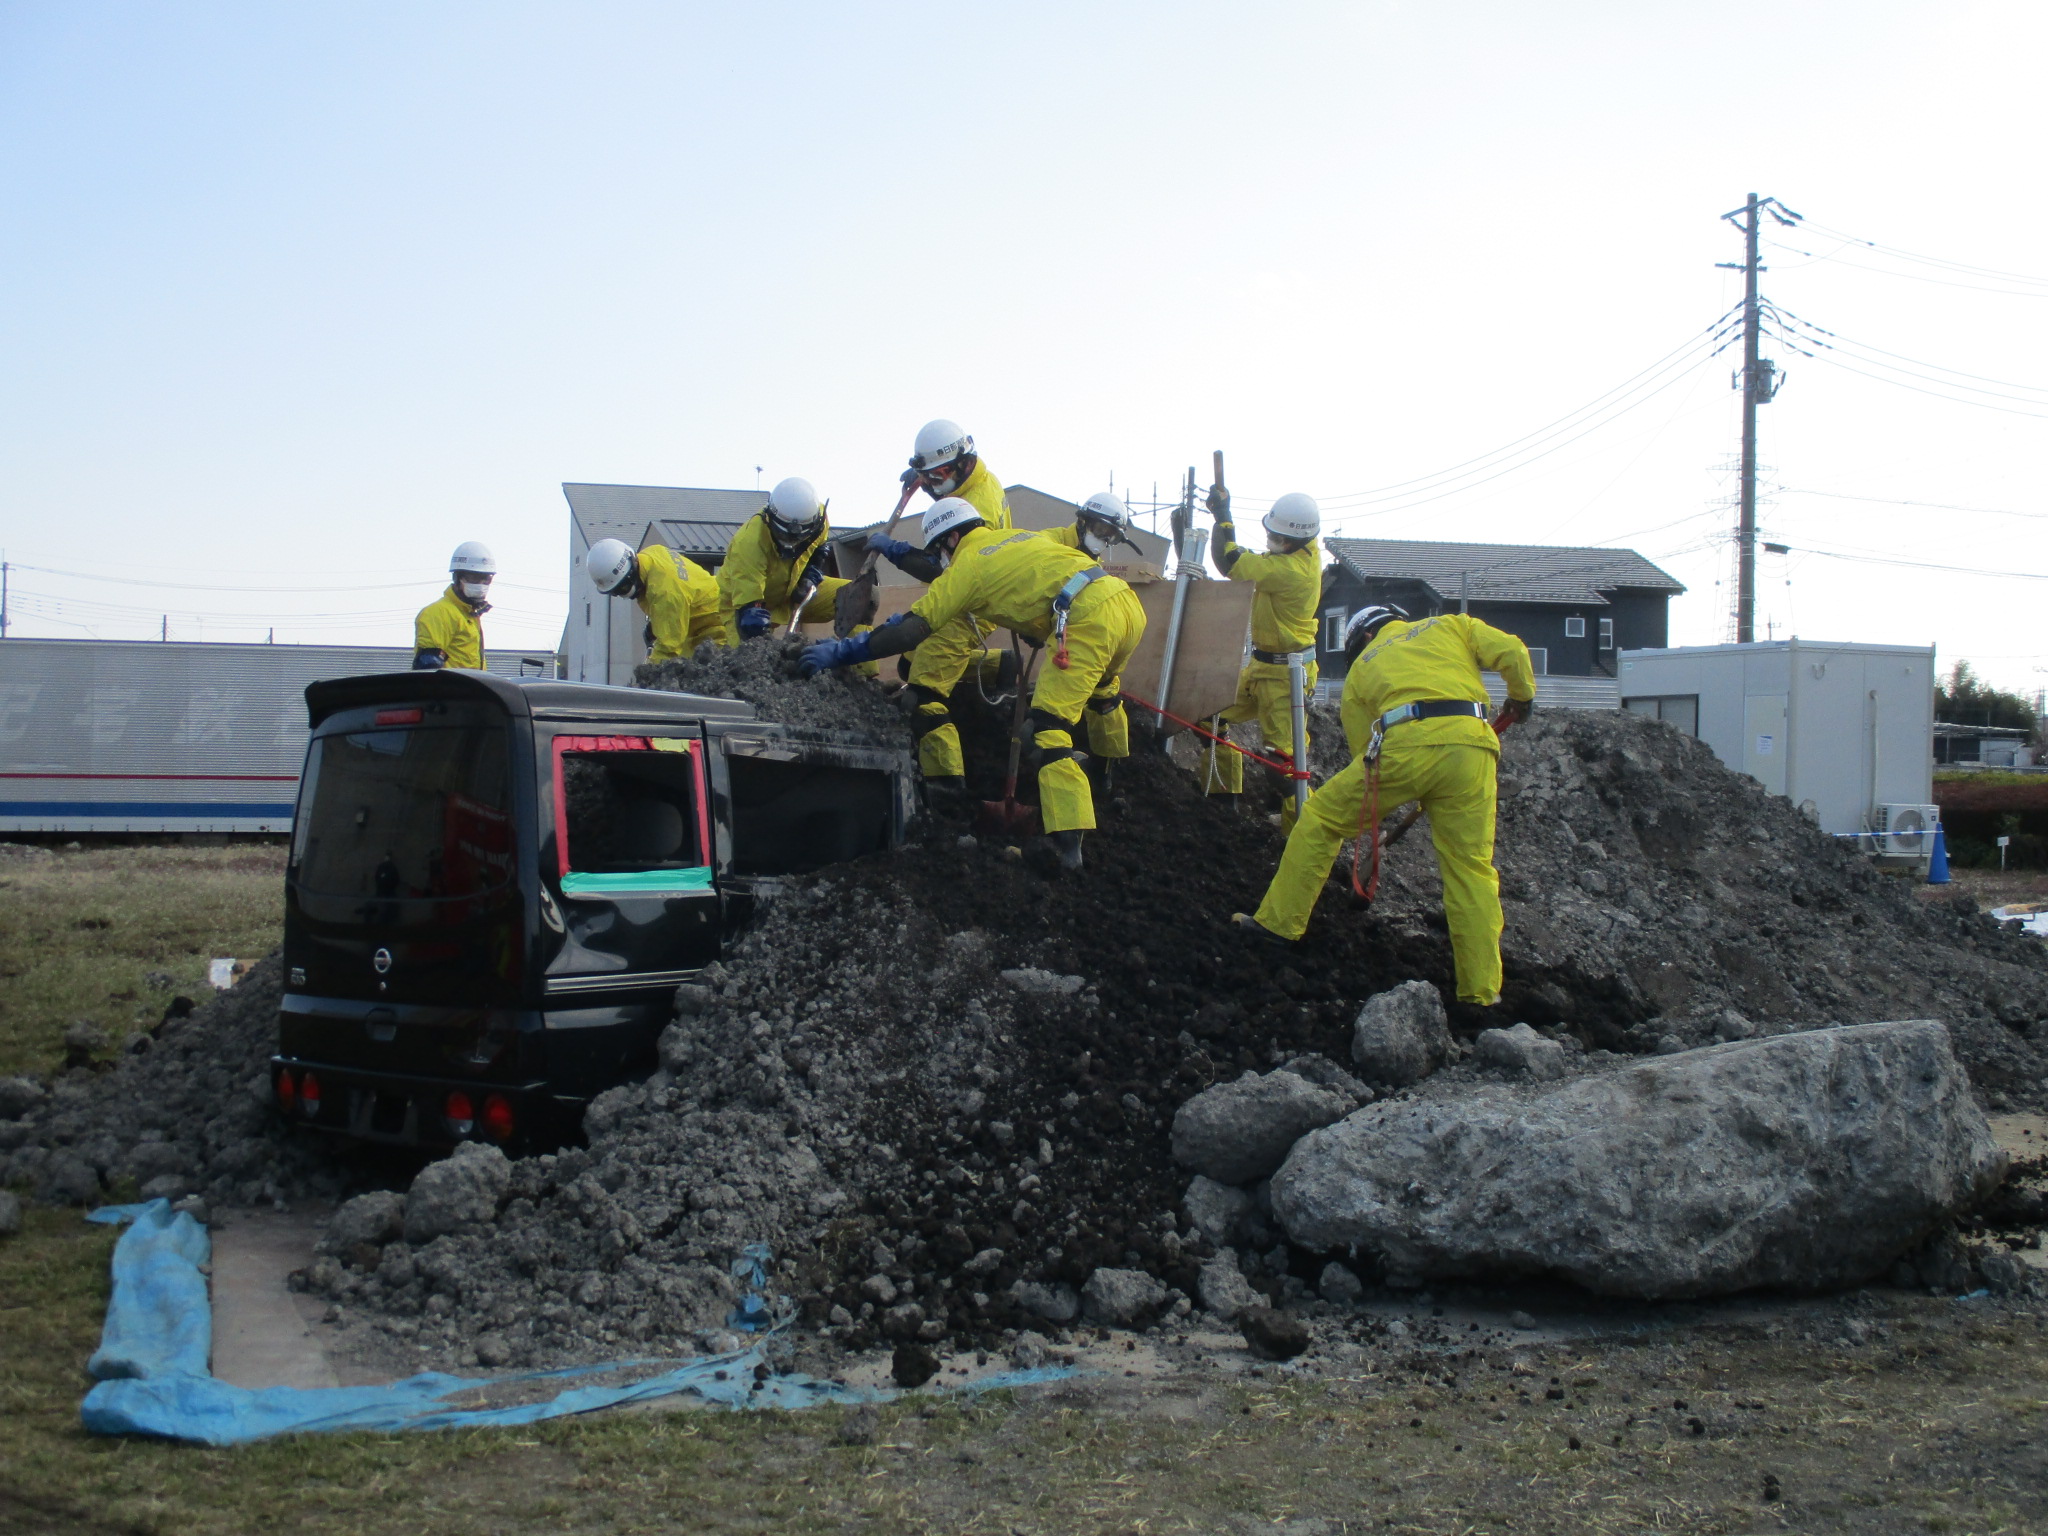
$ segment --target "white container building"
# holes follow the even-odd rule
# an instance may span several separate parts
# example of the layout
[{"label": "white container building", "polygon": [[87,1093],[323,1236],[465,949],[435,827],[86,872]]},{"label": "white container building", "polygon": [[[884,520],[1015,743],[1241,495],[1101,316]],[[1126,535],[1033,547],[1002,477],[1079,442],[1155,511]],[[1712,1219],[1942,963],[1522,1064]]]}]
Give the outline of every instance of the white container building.
[{"label": "white container building", "polygon": [[1904,808],[1913,808],[1932,825],[1932,746],[1935,662],[1934,648],[1792,640],[1622,651],[1618,661],[1622,708],[1659,718],[1707,743],[1722,761],[1807,810],[1827,833],[1897,832]]}]

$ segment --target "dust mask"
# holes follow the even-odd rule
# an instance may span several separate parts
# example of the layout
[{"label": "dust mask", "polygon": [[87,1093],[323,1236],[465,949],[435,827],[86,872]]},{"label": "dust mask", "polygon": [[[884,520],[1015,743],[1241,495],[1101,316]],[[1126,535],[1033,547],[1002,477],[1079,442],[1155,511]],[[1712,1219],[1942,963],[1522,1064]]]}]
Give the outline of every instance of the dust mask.
[{"label": "dust mask", "polygon": [[456,584],[458,593],[464,601],[473,606],[482,606],[489,590],[489,583],[470,579],[458,579]]},{"label": "dust mask", "polygon": [[1084,525],[1080,533],[1080,545],[1087,553],[1099,557],[1105,553],[1109,542],[1093,528]]}]

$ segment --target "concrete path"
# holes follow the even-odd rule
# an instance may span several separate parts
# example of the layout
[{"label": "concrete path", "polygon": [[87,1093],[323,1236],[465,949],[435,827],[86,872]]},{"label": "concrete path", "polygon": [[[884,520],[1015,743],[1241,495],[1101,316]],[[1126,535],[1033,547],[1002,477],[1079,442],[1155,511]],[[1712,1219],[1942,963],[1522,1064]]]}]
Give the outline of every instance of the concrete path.
[{"label": "concrete path", "polygon": [[251,1389],[281,1386],[304,1388],[334,1387],[343,1384],[320,1342],[316,1326],[326,1303],[290,1291],[286,1276],[311,1262],[324,1218],[314,1214],[235,1213],[213,1228],[211,1289],[213,1310],[212,1372],[217,1379]]}]

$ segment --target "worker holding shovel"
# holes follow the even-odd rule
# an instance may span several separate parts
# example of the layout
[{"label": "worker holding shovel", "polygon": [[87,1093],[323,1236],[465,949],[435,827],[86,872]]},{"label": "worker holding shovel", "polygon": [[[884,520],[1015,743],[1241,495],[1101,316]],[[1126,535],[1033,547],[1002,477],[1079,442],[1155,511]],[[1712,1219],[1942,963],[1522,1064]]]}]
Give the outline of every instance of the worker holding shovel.
[{"label": "worker holding shovel", "polygon": [[[1237,544],[1228,491],[1219,483],[1211,488],[1206,502],[1216,522],[1212,548],[1218,566],[1230,580],[1252,582],[1255,592],[1251,620],[1252,653],[1240,676],[1235,700],[1216,719],[1230,724],[1257,720],[1267,755],[1305,764],[1307,741],[1296,751],[1295,719],[1305,719],[1305,702],[1317,682],[1314,647],[1322,570],[1319,506],[1311,496],[1296,492],[1278,497],[1263,520],[1268,542],[1265,553],[1250,552]],[[1211,743],[1203,762],[1203,781],[1206,794],[1238,796],[1244,791],[1242,756]],[[1281,809],[1282,826],[1293,826],[1297,802],[1292,781],[1276,770],[1266,769]]]},{"label": "worker holding shovel", "polygon": [[1007,629],[1046,649],[1023,726],[1036,776],[1040,816],[1065,870],[1082,868],[1082,834],[1095,826],[1093,797],[1073,736],[1085,707],[1120,693],[1122,671],[1142,638],[1145,622],[1142,606],[1128,585],[1104,571],[1091,555],[1030,531],[990,528],[976,507],[960,498],[943,498],[926,511],[923,522],[924,552],[939,569],[937,579],[906,615],[873,631],[812,644],[799,662],[804,675],[910,651],[962,616]]},{"label": "worker holding shovel", "polygon": [[[918,645],[908,664],[907,684],[916,706],[913,726],[922,774],[932,787],[965,791],[965,764],[959,734],[950,714],[950,697],[970,665],[997,665],[983,645],[993,626],[964,611]],[[954,497],[972,505],[988,529],[1006,532],[1012,527],[1011,512],[1001,482],[977,454],[973,437],[950,420],[930,421],[919,431],[904,479],[906,488],[922,489],[935,501]],[[870,537],[869,547],[921,582],[934,583],[940,571],[922,548],[882,533]]]},{"label": "worker holding shovel", "polygon": [[[1114,546],[1121,545],[1135,549],[1126,535],[1131,521],[1125,503],[1110,490],[1093,494],[1078,506],[1073,524],[1040,532],[1041,536],[1099,559],[1106,557]],[[1128,718],[1121,696],[1114,693],[1105,698],[1092,698],[1087,706],[1086,721],[1089,751],[1106,777],[1110,762],[1130,756]]]},{"label": "worker holding shovel", "polygon": [[[1380,809],[1416,799],[1428,815],[1440,869],[1460,1001],[1487,1007],[1499,1000],[1502,974],[1499,944],[1502,922],[1497,873],[1493,865],[1499,730],[1528,717],[1536,685],[1528,650],[1520,639],[1463,614],[1444,614],[1413,623],[1390,607],[1369,606],[1351,617],[1344,638],[1349,667],[1340,711],[1353,762],[1311,795],[1286,844],[1280,865],[1256,914],[1233,914],[1232,922],[1248,933],[1288,942],[1301,937],[1342,842],[1360,838],[1359,863],[1370,861],[1377,881]],[[1509,695],[1491,729],[1481,669],[1500,673]]]},{"label": "worker holding shovel", "polygon": [[741,525],[716,576],[726,644],[733,645],[771,632],[791,630],[798,621],[825,622],[834,618],[836,594],[846,580],[826,575],[830,532],[826,510],[809,481],[793,476],[777,483],[761,511]]}]

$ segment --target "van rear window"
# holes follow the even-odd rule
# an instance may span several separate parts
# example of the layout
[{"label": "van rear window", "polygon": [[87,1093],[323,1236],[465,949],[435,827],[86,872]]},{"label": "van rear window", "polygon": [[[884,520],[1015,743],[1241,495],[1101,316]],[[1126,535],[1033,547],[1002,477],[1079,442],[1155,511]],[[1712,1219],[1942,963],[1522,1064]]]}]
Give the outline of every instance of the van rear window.
[{"label": "van rear window", "polygon": [[560,736],[555,739],[558,871],[565,894],[593,896],[676,893],[711,889],[710,859],[705,837],[705,804],[697,741],[677,738]]},{"label": "van rear window", "polygon": [[382,729],[317,737],[311,744],[294,831],[293,867],[300,888],[314,894],[402,899],[468,898],[500,887],[512,878],[514,848],[510,812],[510,744],[503,728],[430,728]]}]

